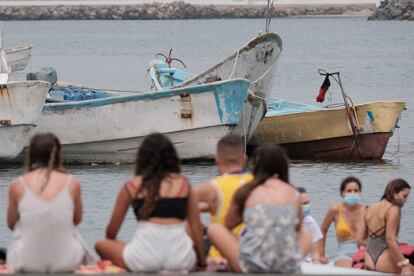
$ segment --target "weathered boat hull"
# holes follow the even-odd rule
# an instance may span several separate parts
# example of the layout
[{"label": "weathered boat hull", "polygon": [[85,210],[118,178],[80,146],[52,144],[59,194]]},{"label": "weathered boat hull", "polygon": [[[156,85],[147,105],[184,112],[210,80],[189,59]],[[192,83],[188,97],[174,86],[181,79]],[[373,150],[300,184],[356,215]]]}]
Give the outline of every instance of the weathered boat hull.
[{"label": "weathered boat hull", "polygon": [[[256,146],[263,143],[278,144],[283,145],[287,150],[290,157],[297,159],[376,159],[382,158],[388,143],[389,138],[391,137],[399,120],[401,113],[405,107],[405,102],[387,102],[372,102],[361,104],[355,106],[355,111],[359,124],[359,129],[356,144],[352,132],[344,107],[330,108],[325,108],[281,115],[267,116],[260,124],[252,141],[251,145]],[[359,147],[358,152],[357,143]]]},{"label": "weathered boat hull", "polygon": [[10,49],[5,50],[7,61],[12,71],[12,72],[17,71],[24,70],[27,66],[31,56],[31,51],[32,47],[31,45],[27,45],[27,46],[18,47]]},{"label": "weathered boat hull", "polygon": [[27,142],[27,138],[35,125],[21,125],[5,126],[0,125],[0,145],[1,143],[0,150],[0,160],[6,160],[15,158],[24,148]]},{"label": "weathered boat hull", "polygon": [[208,82],[212,79],[219,79],[224,80],[229,79],[244,78],[250,81],[249,96],[245,104],[244,111],[244,123],[235,129],[236,133],[246,137],[248,141],[253,135],[259,123],[265,115],[267,110],[267,101],[270,97],[276,68],[276,63],[280,55],[282,48],[282,40],[276,33],[265,33],[253,39],[242,48],[216,65],[210,68],[204,72],[193,77],[176,86],[179,87],[189,86]]},{"label": "weathered boat hull", "polygon": [[40,117],[45,100],[51,84],[41,81],[26,81],[24,82],[10,82],[0,86],[0,160],[7,160],[16,157],[23,149],[32,130]]},{"label": "weathered boat hull", "polygon": [[68,102],[45,104],[36,132],[53,132],[59,137],[63,147],[63,159],[67,162],[85,163],[89,162],[110,163],[119,162],[128,163],[134,161],[136,150],[143,137],[153,132],[159,132],[168,135],[177,147],[181,159],[211,158],[214,156],[216,143],[223,136],[229,133],[241,122],[243,103],[246,97],[249,84],[247,80],[239,79],[171,90],[162,92],[152,92],[133,95],[112,97],[80,102]]},{"label": "weathered boat hull", "polygon": [[361,156],[356,147],[353,136],[341,137],[311,141],[281,144],[287,151],[290,158],[295,159],[381,159],[384,153],[391,135],[390,133],[373,133],[369,134],[358,135],[357,141],[361,150]]},{"label": "weathered boat hull", "polygon": [[[63,159],[67,163],[134,163],[135,161],[137,150],[145,136],[139,136],[122,139],[118,139],[103,141],[98,141],[85,143],[69,144],[64,144],[62,152]],[[217,143],[221,137],[230,134],[234,127],[219,125],[198,129],[194,129],[182,131],[164,133],[173,143],[181,159],[185,160],[200,159],[213,159]]]}]

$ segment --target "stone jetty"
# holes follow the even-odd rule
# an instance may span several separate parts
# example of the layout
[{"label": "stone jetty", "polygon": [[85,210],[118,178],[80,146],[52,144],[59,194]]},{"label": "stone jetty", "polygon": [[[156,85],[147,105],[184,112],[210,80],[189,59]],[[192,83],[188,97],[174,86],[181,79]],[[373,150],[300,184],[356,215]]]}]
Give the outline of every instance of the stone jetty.
[{"label": "stone jetty", "polygon": [[[0,5],[0,20],[92,20],[96,19],[101,20],[125,20],[180,19],[199,19],[222,18],[264,18],[264,7],[261,5],[195,5],[180,1],[169,3],[160,3],[132,4],[124,5],[120,4],[88,5],[52,5],[48,4],[36,5]],[[294,5],[282,4],[280,5],[276,4],[274,8],[273,17],[304,16],[368,16],[373,14],[376,8],[374,4],[332,4],[328,5],[324,4],[298,4]]]},{"label": "stone jetty", "polygon": [[370,20],[410,20],[410,21],[414,20],[414,0],[385,0],[380,3],[380,5],[374,15],[367,18]]}]

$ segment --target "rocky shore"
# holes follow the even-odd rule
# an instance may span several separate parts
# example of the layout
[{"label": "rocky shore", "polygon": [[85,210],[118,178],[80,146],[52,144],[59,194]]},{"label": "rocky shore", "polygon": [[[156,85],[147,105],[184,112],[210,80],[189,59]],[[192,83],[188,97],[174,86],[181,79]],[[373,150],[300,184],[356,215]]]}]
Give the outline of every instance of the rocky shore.
[{"label": "rocky shore", "polygon": [[414,0],[385,0],[380,3],[380,5],[374,15],[368,18],[370,20],[410,20],[410,21],[414,20]]},{"label": "rocky shore", "polygon": [[[91,20],[95,19],[106,20],[134,20],[157,19],[199,19],[222,18],[264,18],[264,7],[260,5],[241,5],[237,6],[233,5],[193,5],[180,1],[164,4],[156,3],[136,5],[30,5],[0,5],[0,20]],[[304,16],[368,16],[373,14],[376,8],[374,4],[332,4],[328,5],[324,4],[290,5],[275,5],[273,17]]]}]

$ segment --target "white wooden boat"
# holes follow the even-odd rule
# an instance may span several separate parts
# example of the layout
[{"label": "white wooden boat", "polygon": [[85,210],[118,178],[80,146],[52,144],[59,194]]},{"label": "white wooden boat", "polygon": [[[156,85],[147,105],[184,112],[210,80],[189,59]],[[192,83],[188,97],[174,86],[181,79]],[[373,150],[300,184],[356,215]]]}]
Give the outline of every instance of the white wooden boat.
[{"label": "white wooden boat", "polygon": [[42,81],[26,81],[8,82],[8,78],[10,71],[5,56],[4,51],[0,48],[0,160],[7,160],[16,157],[23,149],[26,144],[31,131],[35,126],[39,118],[47,95],[51,85]]},{"label": "white wooden boat", "polygon": [[26,81],[22,82],[10,82],[6,84],[0,84],[0,160],[7,160],[15,158],[24,148],[31,133],[41,115],[42,108],[44,104],[46,96],[50,87],[48,83],[41,81]]},{"label": "white wooden boat", "polygon": [[282,41],[278,35],[274,33],[264,33],[255,38],[227,58],[200,74],[196,75],[174,68],[170,68],[171,60],[166,57],[167,66],[158,60],[150,62],[150,75],[153,81],[155,88],[160,91],[173,87],[186,87],[210,82],[216,80],[224,80],[238,78],[245,78],[250,82],[249,95],[244,106],[244,117],[243,124],[235,129],[235,133],[239,134],[249,140],[255,131],[258,124],[265,115],[267,109],[266,104],[270,96],[276,69],[276,63],[280,55],[282,48]]},{"label": "white wooden boat", "polygon": [[119,94],[101,92],[106,94],[104,98],[75,101],[76,97],[69,101],[45,104],[42,115],[36,128],[36,132],[52,132],[58,136],[63,146],[62,151],[64,162],[75,163],[114,163],[118,162],[129,163],[134,161],[137,148],[144,137],[153,132],[159,132],[167,135],[177,148],[180,158],[185,159],[214,158],[217,141],[222,137],[230,132],[242,122],[243,105],[249,85],[248,81],[244,79],[231,80],[169,90],[161,92],[149,92],[123,96]]},{"label": "white wooden boat", "polygon": [[31,56],[31,52],[32,46],[30,45],[25,45],[27,46],[23,46],[5,50],[7,61],[10,67],[12,72],[17,71],[24,70],[27,66]]}]

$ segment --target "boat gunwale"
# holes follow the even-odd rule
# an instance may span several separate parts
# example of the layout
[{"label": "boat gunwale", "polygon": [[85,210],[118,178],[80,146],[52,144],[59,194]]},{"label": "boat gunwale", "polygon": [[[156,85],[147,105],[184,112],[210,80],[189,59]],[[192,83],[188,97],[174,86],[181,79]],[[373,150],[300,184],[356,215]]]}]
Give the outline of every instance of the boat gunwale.
[{"label": "boat gunwale", "polygon": [[[305,113],[309,113],[323,111],[333,111],[344,110],[346,106],[325,107],[323,106],[318,109],[300,110],[278,115],[279,114],[271,114],[267,115],[262,119],[264,120],[269,119],[275,117],[280,117],[291,116]],[[386,100],[382,101],[372,101],[354,105],[355,108],[359,107],[360,108],[364,106],[382,104],[389,104],[402,105],[403,111],[406,106],[407,102],[398,100],[397,101],[389,100]],[[268,111],[269,113],[273,110],[269,108]]]},{"label": "boat gunwale", "polygon": [[22,46],[21,46],[8,49],[4,49],[6,55],[11,53],[14,52],[19,52],[32,49],[34,47],[30,44]]},{"label": "boat gunwale", "polygon": [[[248,80],[243,78],[233,79],[192,86],[175,88],[164,91],[150,91],[129,95],[110,96],[110,97],[80,101],[74,101],[51,103],[46,103],[43,108],[43,111],[58,110],[62,110],[76,108],[82,108],[95,107],[121,103],[132,101],[153,100],[178,96],[182,93],[196,94],[207,93],[218,90],[216,89],[230,83],[246,86],[246,97],[247,95],[247,89],[250,84]],[[87,87],[83,87],[84,89],[88,89]]]},{"label": "boat gunwale", "polygon": [[[236,51],[236,52],[225,58],[220,62],[211,67],[205,71],[202,72],[194,76],[175,86],[172,87],[176,88],[183,87],[196,80],[201,76],[206,75],[217,69],[219,67],[225,63],[235,58],[236,56],[248,51],[257,45],[265,41],[270,38],[273,38],[275,42],[279,45],[280,49],[280,53],[281,52],[283,48],[283,44],[282,40],[278,34],[273,32],[268,32],[270,33],[265,33],[258,36],[251,40],[244,46]],[[276,62],[278,58],[274,61]],[[273,62],[270,66],[272,66]]]}]

